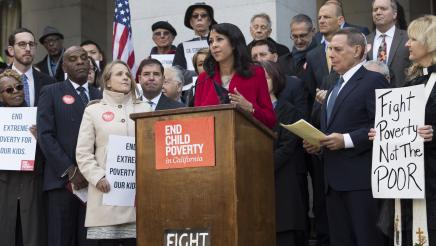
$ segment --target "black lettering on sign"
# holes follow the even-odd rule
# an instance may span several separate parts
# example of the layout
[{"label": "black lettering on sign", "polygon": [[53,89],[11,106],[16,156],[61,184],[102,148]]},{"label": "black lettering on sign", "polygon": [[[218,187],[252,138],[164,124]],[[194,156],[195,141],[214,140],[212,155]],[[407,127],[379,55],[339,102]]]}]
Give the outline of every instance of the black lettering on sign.
[{"label": "black lettering on sign", "polygon": [[188,229],[168,229],[164,231],[164,246],[183,246],[187,245],[192,246],[210,246],[210,233],[209,229],[192,229],[186,228]]}]

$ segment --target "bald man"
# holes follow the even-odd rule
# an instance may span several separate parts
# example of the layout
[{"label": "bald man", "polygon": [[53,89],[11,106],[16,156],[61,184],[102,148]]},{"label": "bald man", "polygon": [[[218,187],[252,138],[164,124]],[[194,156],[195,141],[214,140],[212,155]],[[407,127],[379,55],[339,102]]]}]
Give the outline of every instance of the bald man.
[{"label": "bald man", "polygon": [[90,65],[86,51],[78,46],[72,46],[65,51],[63,59],[63,69],[68,75],[68,79],[64,81],[44,87],[41,91],[37,116],[38,134],[38,140],[46,158],[46,164],[44,172],[44,181],[43,188],[46,194],[48,234],[48,246],[71,245],[92,245],[96,243],[86,239],[86,231],[84,224],[86,206],[66,187],[73,187],[77,189],[83,189],[87,187],[87,182],[78,169],[75,157],[75,152],[78,134],[84,110],[89,101],[101,98],[101,92],[93,87],[88,85],[87,80]]}]

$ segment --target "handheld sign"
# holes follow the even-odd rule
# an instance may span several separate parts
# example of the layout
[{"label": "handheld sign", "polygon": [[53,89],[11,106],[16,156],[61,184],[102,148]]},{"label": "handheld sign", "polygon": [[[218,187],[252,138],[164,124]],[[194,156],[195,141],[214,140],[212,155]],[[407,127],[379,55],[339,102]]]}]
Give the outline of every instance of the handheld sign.
[{"label": "handheld sign", "polygon": [[418,133],[418,127],[424,126],[425,109],[424,92],[424,85],[415,86],[393,89],[380,89],[376,90],[376,114],[374,127],[376,131],[376,135],[373,145],[372,172],[372,189],[374,198],[424,198],[425,191],[424,166],[424,145],[423,140]]},{"label": "handheld sign", "polygon": [[36,114],[37,110],[36,107],[0,107],[0,114],[0,170],[7,170],[30,171],[34,170],[35,155],[36,147],[36,139],[31,133],[29,129],[32,125],[36,125]]},{"label": "handheld sign", "polygon": [[136,190],[136,170],[135,147],[135,137],[111,135],[109,137],[107,149],[106,172],[106,178],[110,184],[110,192],[103,194],[103,205],[122,206],[134,206]]},{"label": "handheld sign", "polygon": [[187,65],[187,70],[194,70],[194,65],[193,67],[192,59],[195,53],[197,53],[197,51],[203,48],[207,48],[209,47],[207,41],[205,40],[199,40],[197,41],[189,41],[183,42],[184,52],[185,57]]},{"label": "handheld sign", "polygon": [[174,56],[176,55],[172,54],[162,54],[156,55],[158,54],[155,54],[151,55],[151,58],[158,60],[162,64],[164,68],[171,67],[173,62]]}]

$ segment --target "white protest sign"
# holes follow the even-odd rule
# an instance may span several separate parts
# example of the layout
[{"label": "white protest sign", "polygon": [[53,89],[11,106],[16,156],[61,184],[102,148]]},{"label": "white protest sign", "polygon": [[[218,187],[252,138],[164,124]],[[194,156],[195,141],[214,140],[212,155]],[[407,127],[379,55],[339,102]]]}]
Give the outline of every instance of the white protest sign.
[{"label": "white protest sign", "polygon": [[411,198],[415,199],[424,198],[425,189],[424,168],[424,147],[423,140],[418,133],[418,127],[423,126],[425,114],[424,87],[423,85],[414,86],[394,89],[380,89],[376,90],[376,109],[375,124],[376,136],[373,143],[372,176],[372,189],[374,198]]},{"label": "white protest sign", "polygon": [[122,206],[134,206],[136,189],[136,172],[135,149],[135,137],[124,136],[110,135],[108,140],[106,168],[106,178],[110,184],[110,192],[103,194],[103,205]]},{"label": "white protest sign", "polygon": [[196,41],[191,41],[183,42],[184,51],[185,57],[187,64],[187,70],[194,70],[194,67],[192,63],[192,59],[195,54],[199,50],[203,48],[207,48],[209,47],[207,41],[205,40],[200,40]]},{"label": "white protest sign", "polygon": [[175,54],[155,54],[151,55],[151,58],[155,59],[159,61],[160,61],[164,68],[171,67],[174,59]]},{"label": "white protest sign", "polygon": [[36,146],[36,140],[29,129],[32,125],[36,125],[36,119],[37,107],[0,107],[0,114],[0,170],[10,170],[33,171],[34,167]]}]

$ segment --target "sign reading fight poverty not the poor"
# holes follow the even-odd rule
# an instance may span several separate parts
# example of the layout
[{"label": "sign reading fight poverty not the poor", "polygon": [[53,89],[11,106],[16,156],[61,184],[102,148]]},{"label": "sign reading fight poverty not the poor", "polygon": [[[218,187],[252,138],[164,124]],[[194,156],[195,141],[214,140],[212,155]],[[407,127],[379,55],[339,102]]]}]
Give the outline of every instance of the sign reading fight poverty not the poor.
[{"label": "sign reading fight poverty not the poor", "polygon": [[36,107],[1,107],[0,112],[0,170],[7,170],[30,171],[34,170],[35,155],[36,147],[36,140],[29,130],[31,126],[36,124],[36,114],[37,110]]},{"label": "sign reading fight poverty not the poor", "polygon": [[177,168],[198,167],[215,166],[215,159],[214,116],[209,116],[207,117],[202,117],[174,120],[159,121],[155,123],[156,169],[170,169]]}]

